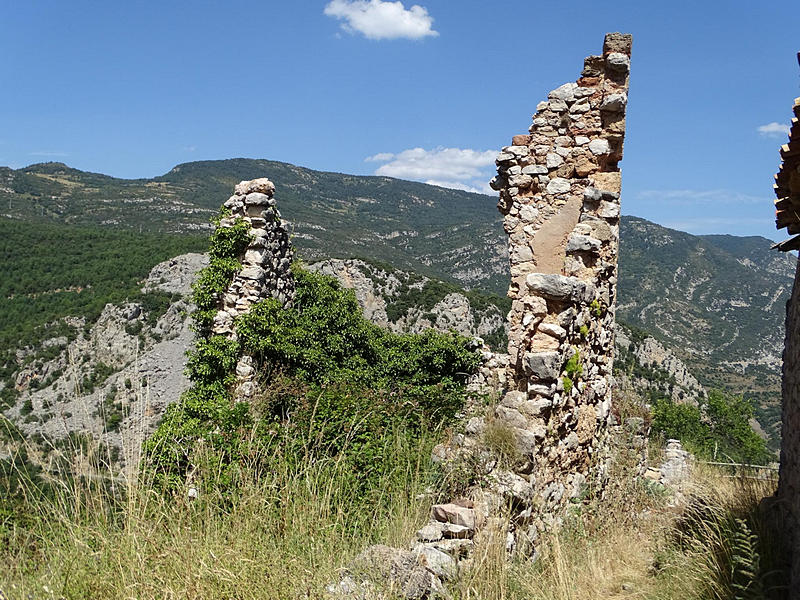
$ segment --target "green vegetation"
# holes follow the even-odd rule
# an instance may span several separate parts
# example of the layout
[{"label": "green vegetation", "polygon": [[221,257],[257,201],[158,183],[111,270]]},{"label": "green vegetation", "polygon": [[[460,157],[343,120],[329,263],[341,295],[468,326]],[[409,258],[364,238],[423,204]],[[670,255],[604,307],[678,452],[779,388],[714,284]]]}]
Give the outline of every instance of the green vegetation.
[{"label": "green vegetation", "polygon": [[762,464],[774,459],[771,453],[767,450],[765,442],[753,430],[749,422],[754,413],[753,405],[740,397],[728,395],[718,390],[711,390],[706,401],[698,407],[687,404],[676,404],[667,399],[657,400],[653,407],[652,432],[668,438],[680,439],[686,449],[698,456],[708,459],[726,460],[739,463]]},{"label": "green vegetation", "polygon": [[[202,270],[193,286],[193,298],[196,308],[193,317],[198,326],[201,333],[207,333],[213,321],[216,310],[217,296],[225,290],[233,277],[241,268],[238,258],[245,250],[250,240],[249,236],[250,224],[240,218],[230,227],[217,227],[212,235],[209,249],[210,259],[210,265]],[[223,211],[219,218],[224,218],[229,214]],[[215,223],[219,225],[219,219]]]},{"label": "green vegetation", "polygon": [[[214,314],[216,297],[239,267],[238,256],[247,242],[246,230],[237,225],[219,230],[212,239],[212,260],[193,289],[199,310],[194,315],[203,336],[190,356],[187,369],[193,385],[178,404],[170,406],[161,425],[147,445],[152,466],[160,477],[178,482],[197,461],[198,450],[222,467],[224,484],[233,483],[238,468],[254,454],[270,457],[277,453],[261,451],[279,443],[282,456],[312,455],[337,458],[352,466],[355,478],[366,488],[383,472],[391,447],[388,436],[404,435],[410,442],[450,420],[464,402],[463,382],[477,367],[479,359],[466,338],[429,331],[420,335],[399,335],[381,329],[364,318],[352,291],[343,289],[335,278],[310,273],[295,265],[296,292],[292,308],[283,308],[273,298],[256,304],[237,323],[238,341],[210,334],[207,327]],[[253,356],[261,372],[263,397],[253,404],[232,402],[231,389],[235,380],[234,368],[241,354]]]},{"label": "green vegetation", "polygon": [[[429,455],[436,438],[424,434],[413,441],[397,430],[385,439],[388,446],[382,470],[366,491],[349,461],[313,453],[299,453],[280,443],[261,450],[273,453],[270,457],[255,454],[242,464],[234,487],[223,486],[211,475],[195,481],[200,495],[192,501],[183,488],[173,493],[158,493],[149,479],[112,486],[102,452],[83,437],[70,440],[93,467],[88,477],[47,484],[21,460],[0,462],[15,493],[0,488],[0,588],[11,598],[22,597],[115,599],[120,598],[259,598],[281,600],[320,598],[356,555],[375,542],[403,548],[428,517],[431,498],[418,500],[433,476]],[[758,510],[759,500],[773,492],[773,481],[730,478],[712,469],[696,469],[685,509],[668,506],[666,495],[631,475],[636,456],[621,454],[612,464],[611,485],[602,496],[589,489],[568,513],[561,531],[539,536],[537,561],[507,555],[504,521],[485,524],[474,545],[471,564],[462,563],[457,579],[445,584],[454,599],[511,600],[567,600],[632,596],[644,600],[755,600],[783,585],[786,575],[777,534],[764,525]],[[501,432],[497,442],[505,448],[508,436]],[[221,466],[209,457],[200,463]]]},{"label": "green vegetation", "polygon": [[[14,390],[10,379],[17,367],[14,351],[25,346],[36,347],[44,339],[60,337],[74,339],[78,332],[62,320],[65,316],[84,317],[90,327],[107,303],[140,302],[151,318],[158,318],[168,304],[171,295],[158,292],[143,294],[140,290],[140,282],[155,264],[182,253],[201,250],[208,244],[203,236],[173,236],[150,234],[141,235],[110,229],[72,227],[62,225],[34,224],[0,218],[0,382],[8,383],[0,394],[0,407],[14,399]],[[64,347],[53,346],[28,356],[27,361],[52,358]]]}]

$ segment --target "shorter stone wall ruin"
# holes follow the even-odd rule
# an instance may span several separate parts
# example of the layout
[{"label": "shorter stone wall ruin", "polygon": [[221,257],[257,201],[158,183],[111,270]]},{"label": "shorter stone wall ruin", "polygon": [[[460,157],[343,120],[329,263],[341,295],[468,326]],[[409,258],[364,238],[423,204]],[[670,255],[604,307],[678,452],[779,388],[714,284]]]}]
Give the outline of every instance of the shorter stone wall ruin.
[{"label": "shorter stone wall ruin", "polygon": [[[228,287],[218,300],[218,308],[210,333],[236,339],[235,324],[236,318],[248,312],[251,306],[264,299],[273,298],[279,301],[283,307],[290,307],[294,298],[294,282],[291,272],[293,253],[286,222],[282,220],[274,197],[275,185],[265,177],[249,181],[243,181],[235,186],[235,193],[224,204],[224,208],[230,211],[230,215],[220,220],[219,228],[231,227],[240,220],[249,223],[251,240],[241,259],[242,268],[233,278]],[[256,390],[255,378],[256,372],[252,357],[245,355],[240,358],[236,367],[237,385],[233,396],[238,401],[251,399]]]}]

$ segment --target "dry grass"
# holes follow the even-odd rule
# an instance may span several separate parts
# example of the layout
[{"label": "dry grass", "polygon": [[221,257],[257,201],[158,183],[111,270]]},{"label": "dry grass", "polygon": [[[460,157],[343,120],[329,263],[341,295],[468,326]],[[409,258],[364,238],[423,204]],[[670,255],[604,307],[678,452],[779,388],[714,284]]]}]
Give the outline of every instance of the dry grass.
[{"label": "dry grass", "polygon": [[[576,509],[558,534],[548,536],[538,544],[541,554],[536,561],[507,561],[505,549],[505,531],[500,531],[482,541],[477,547],[473,566],[454,586],[454,597],[465,600],[589,600],[600,599],[683,600],[763,599],[763,573],[769,569],[762,556],[775,544],[763,534],[757,510],[760,500],[774,491],[775,481],[731,478],[725,473],[702,465],[695,469],[693,481],[685,490],[688,506],[684,508],[671,507],[667,497],[654,488],[628,476],[627,484],[614,486],[604,498],[593,500]],[[758,557],[762,558],[761,575],[751,572]]]},{"label": "dry grass", "polygon": [[414,494],[421,491],[426,473],[418,470],[418,462],[400,458],[396,467],[406,471],[406,486],[401,489],[392,484],[373,506],[353,496],[345,466],[334,461],[318,461],[291,468],[288,461],[271,461],[282,469],[245,475],[232,496],[201,491],[198,500],[190,500],[184,493],[169,495],[154,491],[146,482],[129,483],[125,490],[111,487],[102,472],[59,486],[53,499],[31,499],[34,518],[24,526],[14,526],[0,543],[0,588],[11,598],[271,598],[321,598],[325,585],[337,579],[337,571],[366,546],[381,540],[403,546],[426,516],[429,507],[413,501]]},{"label": "dry grass", "polygon": [[[403,487],[387,482],[377,506],[354,496],[344,466],[333,461],[310,462],[289,468],[290,461],[271,461],[282,468],[245,475],[232,495],[222,496],[201,489],[199,500],[190,501],[185,494],[165,495],[153,491],[147,481],[127,483],[124,490],[107,486],[103,474],[60,485],[53,500],[32,500],[35,516],[29,524],[12,528],[0,545],[0,588],[12,598],[273,598],[323,598],[325,585],[336,579],[340,568],[367,545],[378,542],[404,547],[427,516],[428,506],[414,499],[429,480],[427,449],[414,454],[398,447],[396,468],[404,471]],[[663,494],[631,476],[626,466],[613,473],[620,485],[610,486],[605,496],[576,505],[559,533],[540,539],[538,561],[509,560],[505,550],[506,530],[485,530],[475,548],[471,568],[462,568],[460,579],[450,585],[454,600],[576,600],[601,598],[654,600],[756,598],[758,589],[735,589],[736,563],[743,530],[760,533],[754,507],[772,491],[773,482],[729,478],[710,468],[696,469],[693,485],[687,491],[690,510],[672,509]]]}]

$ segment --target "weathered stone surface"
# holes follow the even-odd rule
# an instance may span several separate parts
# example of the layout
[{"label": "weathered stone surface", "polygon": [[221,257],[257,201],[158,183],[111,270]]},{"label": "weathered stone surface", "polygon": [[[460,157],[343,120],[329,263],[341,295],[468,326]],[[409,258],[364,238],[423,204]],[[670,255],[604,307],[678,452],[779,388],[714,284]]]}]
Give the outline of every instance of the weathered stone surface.
[{"label": "weathered stone surface", "polygon": [[274,184],[268,178],[260,178],[241,182],[235,186],[235,193],[240,196],[245,196],[252,193],[259,193],[271,196],[275,190]]},{"label": "weathered stone surface", "polygon": [[525,360],[527,369],[531,375],[539,380],[555,380],[561,371],[562,361],[561,352],[551,351],[550,352],[526,353]]},{"label": "weathered stone surface", "polygon": [[627,95],[623,93],[612,94],[604,99],[600,106],[600,110],[611,112],[619,112],[623,110],[627,103]]},{"label": "weathered stone surface", "polygon": [[444,537],[444,524],[437,521],[431,521],[419,530],[417,531],[416,536],[419,541],[428,542],[438,541]]},{"label": "weathered stone surface", "polygon": [[554,90],[549,93],[549,98],[561,100],[567,102],[573,102],[575,99],[575,92],[578,87],[576,83],[567,83]]},{"label": "weathered stone surface", "polygon": [[532,273],[526,277],[526,284],[529,290],[543,297],[554,300],[563,301],[570,300],[577,301],[584,296],[586,288],[586,283],[577,278],[553,274]]},{"label": "weathered stone surface", "polygon": [[420,562],[426,569],[439,578],[447,581],[455,579],[457,572],[457,568],[455,560],[448,554],[432,546],[423,545],[417,552]]},{"label": "weathered stone surface", "polygon": [[555,195],[567,193],[571,190],[571,184],[569,180],[564,178],[556,177],[551,179],[546,188],[548,194],[553,194]]},{"label": "weathered stone surface", "polygon": [[601,246],[601,242],[594,238],[586,235],[572,234],[568,239],[566,247],[566,252],[588,251],[595,252],[599,251]]},{"label": "weathered stone surface", "polygon": [[603,201],[602,201],[597,211],[597,215],[604,218],[618,218],[620,215],[620,208],[619,204]]},{"label": "weathered stone surface", "polygon": [[595,155],[604,155],[610,153],[611,149],[608,140],[600,138],[591,141],[588,145],[589,150]]},{"label": "weathered stone surface", "polygon": [[616,72],[627,73],[630,68],[630,59],[628,55],[620,52],[611,52],[606,58],[606,63],[609,69]]},{"label": "weathered stone surface", "polygon": [[437,521],[444,523],[449,523],[463,526],[474,531],[475,525],[475,514],[473,509],[467,508],[451,503],[441,504],[432,506],[431,511],[432,518]]},{"label": "weathered stone surface", "polygon": [[[595,466],[602,475],[611,409],[610,373],[613,367],[612,350],[617,274],[619,199],[621,180],[618,164],[622,157],[632,38],[626,34],[608,34],[604,41],[603,54],[586,58],[581,78],[551,91],[547,100],[538,104],[529,130],[528,155],[515,161],[498,162],[498,178],[502,200],[497,206],[506,217],[503,224],[509,236],[509,256],[513,280],[508,291],[513,304],[509,313],[509,350],[511,371],[507,378],[514,393],[504,396],[494,415],[513,428],[518,451],[526,458],[515,465],[513,474],[523,480],[494,478],[487,489],[504,489],[503,496],[509,498],[509,487],[519,487],[514,504],[524,506],[526,494],[537,497],[537,510],[516,513],[518,519],[535,521],[542,510],[555,511],[578,493]],[[520,174],[534,178],[529,187],[515,184]]]}]

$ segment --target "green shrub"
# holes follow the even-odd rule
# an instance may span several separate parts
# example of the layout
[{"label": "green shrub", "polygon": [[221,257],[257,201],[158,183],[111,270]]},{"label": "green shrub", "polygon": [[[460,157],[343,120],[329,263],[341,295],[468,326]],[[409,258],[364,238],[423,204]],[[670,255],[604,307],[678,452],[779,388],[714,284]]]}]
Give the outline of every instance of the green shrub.
[{"label": "green shrub", "polygon": [[[282,308],[276,300],[268,299],[253,306],[237,323],[238,342],[217,335],[201,339],[190,355],[187,371],[194,384],[178,403],[169,407],[163,422],[146,445],[154,468],[169,479],[181,478],[196,458],[198,447],[225,471],[220,480],[223,485],[236,477],[237,465],[275,454],[264,449],[279,446],[284,456],[316,455],[341,460],[352,466],[354,482],[366,489],[379,477],[390,448],[389,440],[401,435],[411,442],[419,435],[448,421],[464,405],[464,380],[478,367],[479,355],[469,348],[468,338],[430,331],[418,335],[390,333],[365,320],[352,291],[343,289],[336,279],[294,268],[296,294],[292,308]],[[236,362],[242,353],[253,356],[261,372],[263,396],[255,403],[233,403],[231,392]]]},{"label": "green shrub", "polygon": [[657,399],[653,406],[652,434],[661,434],[666,437],[680,439],[689,451],[704,458],[725,458],[734,462],[751,463],[768,463],[773,457],[767,449],[765,441],[751,428],[750,421],[754,412],[753,406],[741,397],[728,395],[718,390],[711,390],[706,401],[699,407],[686,404],[676,404],[668,399]]}]

